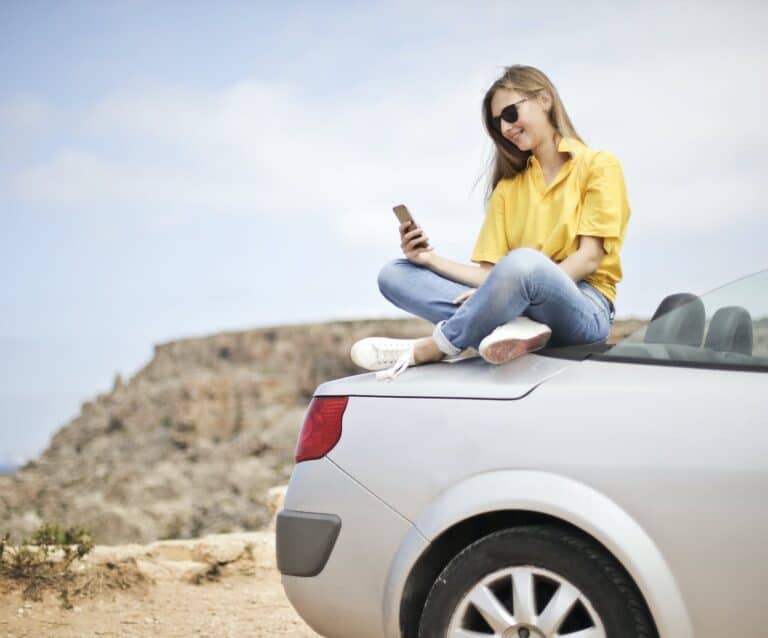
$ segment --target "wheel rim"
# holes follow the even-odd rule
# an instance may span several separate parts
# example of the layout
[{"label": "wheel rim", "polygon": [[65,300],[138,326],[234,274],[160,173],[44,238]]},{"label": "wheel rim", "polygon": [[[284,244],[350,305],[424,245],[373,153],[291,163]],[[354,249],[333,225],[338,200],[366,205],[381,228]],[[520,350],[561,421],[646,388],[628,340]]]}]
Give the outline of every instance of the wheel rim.
[{"label": "wheel rim", "polygon": [[570,582],[554,572],[534,566],[515,566],[505,568],[490,574],[477,583],[464,595],[451,616],[447,638],[591,638],[607,638],[602,621],[585,595]]}]

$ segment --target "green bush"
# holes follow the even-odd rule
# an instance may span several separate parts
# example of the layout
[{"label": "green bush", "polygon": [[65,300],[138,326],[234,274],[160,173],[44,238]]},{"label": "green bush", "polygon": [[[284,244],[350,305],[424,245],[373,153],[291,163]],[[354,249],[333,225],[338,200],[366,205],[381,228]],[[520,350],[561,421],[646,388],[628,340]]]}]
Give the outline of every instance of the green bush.
[{"label": "green bush", "polygon": [[69,588],[75,578],[70,568],[73,562],[83,558],[92,550],[94,545],[91,531],[78,526],[64,527],[56,523],[43,523],[29,538],[25,538],[17,545],[11,545],[9,532],[0,539],[0,578],[23,586],[23,597],[35,600],[40,600],[44,591],[48,589],[57,590],[65,607],[71,607],[69,600]]}]

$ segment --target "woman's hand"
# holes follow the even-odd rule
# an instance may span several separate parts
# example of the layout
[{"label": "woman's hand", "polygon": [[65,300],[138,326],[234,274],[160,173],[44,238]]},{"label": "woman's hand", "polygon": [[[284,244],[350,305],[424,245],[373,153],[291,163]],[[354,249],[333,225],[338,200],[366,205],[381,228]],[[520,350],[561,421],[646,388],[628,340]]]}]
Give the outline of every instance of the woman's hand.
[{"label": "woman's hand", "polygon": [[460,304],[468,299],[476,292],[477,288],[471,288],[460,295],[453,300],[452,303],[456,304]]},{"label": "woman's hand", "polygon": [[399,227],[401,239],[401,249],[408,260],[415,264],[424,265],[427,263],[434,253],[434,249],[429,245],[428,238],[424,233],[420,226],[416,226],[409,230],[411,226],[411,222],[402,222]]}]

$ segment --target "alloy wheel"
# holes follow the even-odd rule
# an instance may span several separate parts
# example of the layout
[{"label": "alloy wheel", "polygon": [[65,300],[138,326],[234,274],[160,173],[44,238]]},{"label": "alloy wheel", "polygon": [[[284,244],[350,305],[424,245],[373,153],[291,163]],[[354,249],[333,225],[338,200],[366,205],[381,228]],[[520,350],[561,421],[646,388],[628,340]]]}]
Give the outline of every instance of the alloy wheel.
[{"label": "alloy wheel", "polygon": [[477,583],[463,596],[450,618],[447,638],[606,638],[606,632],[602,622],[588,598],[570,582],[554,572],[536,566],[514,566],[505,568],[490,574]]}]

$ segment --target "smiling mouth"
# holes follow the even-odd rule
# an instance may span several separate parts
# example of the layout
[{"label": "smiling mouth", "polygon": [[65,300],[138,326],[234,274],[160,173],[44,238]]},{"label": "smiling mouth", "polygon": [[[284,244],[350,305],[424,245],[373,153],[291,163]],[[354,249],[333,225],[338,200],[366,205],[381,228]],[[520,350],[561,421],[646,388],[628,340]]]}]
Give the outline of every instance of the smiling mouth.
[{"label": "smiling mouth", "polygon": [[523,130],[522,129],[510,137],[510,140],[513,141],[517,141],[517,140],[523,132]]}]

